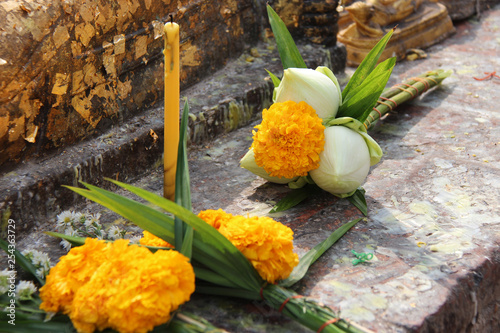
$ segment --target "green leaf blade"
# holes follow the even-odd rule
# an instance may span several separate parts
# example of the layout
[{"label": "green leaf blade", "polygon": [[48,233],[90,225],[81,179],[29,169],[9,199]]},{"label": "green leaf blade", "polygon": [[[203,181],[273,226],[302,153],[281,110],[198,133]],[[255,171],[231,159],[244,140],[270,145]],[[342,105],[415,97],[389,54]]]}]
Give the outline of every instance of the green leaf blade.
[{"label": "green leaf blade", "polygon": [[360,210],[364,216],[368,216],[368,210],[365,195],[365,190],[362,188],[358,188],[353,195],[347,198],[351,203],[352,204]]},{"label": "green leaf blade", "polygon": [[361,85],[370,74],[376,66],[378,61],[388,42],[394,33],[394,29],[391,29],[375,46],[367,55],[358,67],[346,86],[342,92],[342,99],[344,102],[348,100],[355,95],[354,89]]},{"label": "green leaf blade", "polygon": [[[179,205],[191,211],[192,209],[189,171],[187,157],[187,128],[189,109],[189,105],[186,99],[183,110],[180,127],[180,132],[176,172],[175,189],[175,202]],[[188,231],[191,227],[187,226],[182,220],[176,217],[175,220],[174,230],[175,238],[174,246],[182,254],[189,258],[191,257],[192,249],[191,250],[193,233]]]},{"label": "green leaf blade", "polygon": [[310,196],[314,193],[313,186],[307,186],[297,189],[295,189],[290,192],[273,207],[268,213],[275,213],[285,211],[299,204]]},{"label": "green leaf blade", "polygon": [[337,241],[349,230],[357,223],[362,219],[356,219],[345,224],[340,227],[336,230],[326,239],[318,244],[301,258],[298,266],[296,266],[288,278],[279,283],[280,286],[285,287],[289,287],[301,280],[305,275],[312,264]]},{"label": "green leaf blade", "polygon": [[177,204],[189,210],[192,210],[189,169],[187,158],[187,132],[189,108],[187,100],[184,105],[180,128],[180,133],[176,174],[175,200]]},{"label": "green leaf blade", "polygon": [[36,278],[39,283],[43,286],[45,284],[45,280],[39,277],[36,273],[36,269],[35,267],[29,259],[25,257],[22,253],[15,249],[14,250],[10,249],[9,248],[9,243],[3,239],[0,239],[0,248],[1,248],[9,255],[13,255],[15,259],[15,263],[19,265],[22,269],[29,273]]},{"label": "green leaf blade", "polygon": [[267,5],[267,11],[271,27],[275,38],[282,63],[283,69],[292,68],[307,68],[307,67],[294,41],[285,24],[277,14],[271,7],[272,6]]},{"label": "green leaf blade", "polygon": [[268,70],[266,68],[266,71],[269,75],[272,81],[275,88],[279,86],[281,81],[277,76]]},{"label": "green leaf blade", "polygon": [[389,79],[396,60],[395,58],[390,58],[380,64],[376,69],[371,72],[367,79],[353,90],[354,95],[340,106],[337,117],[350,117],[358,120],[362,123],[366,119],[383,91]]},{"label": "green leaf blade", "polygon": [[216,285],[221,286],[233,288],[238,288],[238,284],[234,282],[219,274],[210,269],[205,268],[198,265],[194,265],[196,266],[193,266],[195,273],[196,278],[201,279],[207,282],[212,283]]},{"label": "green leaf blade", "polygon": [[44,233],[52,237],[64,239],[71,243],[71,244],[76,246],[80,246],[84,244],[86,239],[85,237],[73,236],[71,236],[56,232],[54,232],[48,231]]},{"label": "green leaf blade", "polygon": [[[250,263],[235,246],[214,228],[190,211],[158,195],[137,187],[108,179],[115,184],[137,195],[147,201],[173,214],[196,230],[193,237],[193,257],[208,252],[209,256],[199,262],[208,262],[215,260],[226,263],[225,270],[227,275],[240,278],[245,288],[258,288],[263,281]],[[166,215],[152,208],[113,193],[82,182],[90,190],[68,187],[76,192],[112,210],[131,221],[143,229],[148,231],[170,243],[174,243],[174,221]]]},{"label": "green leaf blade", "polygon": [[165,214],[145,205],[119,195],[112,192],[101,189],[92,185],[83,183],[89,190],[79,188],[66,186],[66,187],[83,196],[111,210],[125,218],[133,222],[141,228],[148,231],[172,244],[174,243],[174,220]]}]

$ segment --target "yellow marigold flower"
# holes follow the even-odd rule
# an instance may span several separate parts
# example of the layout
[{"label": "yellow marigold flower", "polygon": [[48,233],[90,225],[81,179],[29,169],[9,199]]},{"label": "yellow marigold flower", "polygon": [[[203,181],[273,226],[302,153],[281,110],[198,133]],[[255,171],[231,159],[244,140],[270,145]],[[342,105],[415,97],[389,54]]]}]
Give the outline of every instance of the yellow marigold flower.
[{"label": "yellow marigold flower", "polygon": [[40,296],[43,301],[39,308],[48,312],[61,312],[68,314],[75,294],[78,289],[89,281],[95,271],[106,259],[105,253],[106,243],[97,239],[87,238],[84,246],[74,247],[64,256],[62,256],[58,264],[50,270],[49,274],[46,279],[46,284],[40,290]]},{"label": "yellow marigold flower", "polygon": [[[129,245],[127,240],[118,240],[112,243],[107,243],[99,253],[105,260],[95,266],[93,272],[89,272],[87,281],[76,290],[73,297],[70,301],[69,316],[78,332],[94,332],[95,329],[102,330],[109,328],[122,332],[147,332],[169,320],[171,312],[176,310],[183,303],[188,301],[195,288],[195,278],[193,269],[188,259],[176,251],[160,250],[153,253],[146,248],[135,245]],[[60,269],[57,264],[51,271],[49,277]],[[71,280],[71,276],[58,275],[59,278]],[[52,286],[44,286],[46,294]],[[41,308],[46,301],[41,292],[43,302]],[[82,247],[87,246],[88,241]]]},{"label": "yellow marigold flower", "polygon": [[169,247],[174,248],[174,246],[160,238],[145,230],[143,232],[143,236],[139,241],[140,245],[159,247]]},{"label": "yellow marigold flower", "polygon": [[208,210],[202,211],[198,214],[198,218],[199,217],[206,222],[216,229],[217,229],[218,231],[222,224],[226,224],[233,216],[232,214],[227,213],[223,210],[221,209],[217,209],[219,210]]},{"label": "yellow marigold flower", "polygon": [[298,263],[298,255],[293,252],[293,231],[288,227],[268,217],[252,217],[234,216],[219,209],[220,210],[208,210],[200,212],[198,216],[214,227],[242,252],[245,257],[249,260],[262,278],[270,283],[287,278]]},{"label": "yellow marigold flower", "polygon": [[264,168],[270,176],[277,177],[293,178],[297,176],[306,176],[309,171],[319,167],[319,155],[323,149],[324,143],[324,128],[322,121],[311,106],[304,102],[297,103],[292,101],[287,101],[280,103],[275,103],[268,109],[263,109],[263,119],[261,124],[256,126],[257,132],[253,131],[253,142],[252,147],[254,151],[255,159],[257,165]]}]

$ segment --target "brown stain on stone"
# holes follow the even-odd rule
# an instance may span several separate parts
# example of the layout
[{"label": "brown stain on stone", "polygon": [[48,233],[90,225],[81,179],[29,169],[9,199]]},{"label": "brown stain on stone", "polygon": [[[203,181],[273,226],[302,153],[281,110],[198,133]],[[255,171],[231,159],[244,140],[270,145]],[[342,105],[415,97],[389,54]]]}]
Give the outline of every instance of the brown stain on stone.
[{"label": "brown stain on stone", "polygon": [[47,133],[46,137],[53,142],[56,147],[59,145],[59,138],[65,136],[67,131],[70,124],[69,123],[62,113],[62,111],[57,108],[52,108],[49,112],[48,117]]}]

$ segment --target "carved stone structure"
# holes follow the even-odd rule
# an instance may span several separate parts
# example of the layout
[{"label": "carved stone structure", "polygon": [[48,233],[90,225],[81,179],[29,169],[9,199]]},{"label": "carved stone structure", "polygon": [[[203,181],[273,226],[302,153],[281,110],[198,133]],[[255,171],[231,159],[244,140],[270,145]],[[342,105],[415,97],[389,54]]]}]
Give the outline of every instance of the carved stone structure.
[{"label": "carved stone structure", "polygon": [[399,59],[404,58],[407,50],[417,48],[424,48],[439,42],[447,37],[455,31],[445,6],[431,1],[417,0],[367,0],[354,3],[346,8],[349,14],[351,24],[347,24],[345,16],[342,24],[346,27],[338,34],[338,40],[346,45],[348,55],[347,60],[348,65],[357,66],[385,33],[397,25],[397,27],[380,60],[395,56]]},{"label": "carved stone structure", "polygon": [[[159,0],[120,0],[113,2],[98,0],[75,1],[71,0],[11,0],[0,2],[1,42],[0,55],[0,167],[8,165],[67,146],[101,133],[112,126],[123,124],[126,120],[163,101],[163,46],[162,27],[171,13],[181,28],[181,89],[188,87],[224,66],[228,60],[237,58],[246,49],[258,43],[267,25],[266,0],[189,0],[185,1]],[[339,57],[334,70],[342,70],[345,65],[345,47],[336,48],[337,20],[337,0],[303,0],[281,1],[270,2],[298,38],[307,37],[309,42],[318,43],[330,47]]]},{"label": "carved stone structure", "polygon": [[481,12],[492,8],[496,4],[500,3],[500,0],[439,0],[439,2],[445,5],[452,20],[461,20],[469,17],[476,14],[476,15],[480,16]]}]

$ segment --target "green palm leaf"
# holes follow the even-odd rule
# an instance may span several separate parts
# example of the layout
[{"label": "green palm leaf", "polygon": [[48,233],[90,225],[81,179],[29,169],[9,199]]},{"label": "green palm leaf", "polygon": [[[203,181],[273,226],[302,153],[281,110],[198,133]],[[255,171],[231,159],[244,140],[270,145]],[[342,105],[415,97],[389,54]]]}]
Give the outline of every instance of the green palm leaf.
[{"label": "green palm leaf", "polygon": [[[190,211],[160,196],[142,189],[116,181],[110,180],[115,184],[131,192],[174,215],[196,230],[193,237],[193,259],[200,263],[211,266],[215,272],[230,278],[243,288],[257,289],[262,284],[262,280],[250,263],[236,247],[215,229]],[[165,214],[145,205],[114,193],[88,184],[83,183],[88,189],[69,187],[73,191],[108,208],[134,223],[143,229],[148,231],[170,243],[174,243],[174,220]]]},{"label": "green palm leaf", "polygon": [[[187,128],[189,109],[188,101],[186,100],[183,111],[180,129],[177,163],[176,171],[175,202],[179,205],[191,211],[192,209],[191,201],[190,182],[189,171],[187,159]],[[186,257],[191,258],[192,252],[193,229],[176,217],[174,230],[175,236],[175,248]]]},{"label": "green palm leaf", "polygon": [[312,249],[305,254],[300,260],[299,265],[296,266],[288,278],[279,283],[279,285],[285,287],[289,287],[301,280],[305,275],[312,264],[326,251],[337,241],[361,219],[357,219],[347,223],[343,225],[332,233],[327,239],[318,244]]},{"label": "green palm leaf", "polygon": [[344,102],[348,100],[355,95],[354,89],[361,85],[365,81],[376,66],[380,57],[392,35],[394,33],[394,29],[390,30],[374,47],[363,60],[356,70],[355,72],[342,92],[342,99]]},{"label": "green palm leaf", "polygon": [[283,67],[283,69],[292,68],[307,68],[307,67],[295,43],[286,26],[282,20],[277,14],[271,7],[272,6],[267,5],[267,9],[269,20],[277,45]]}]

